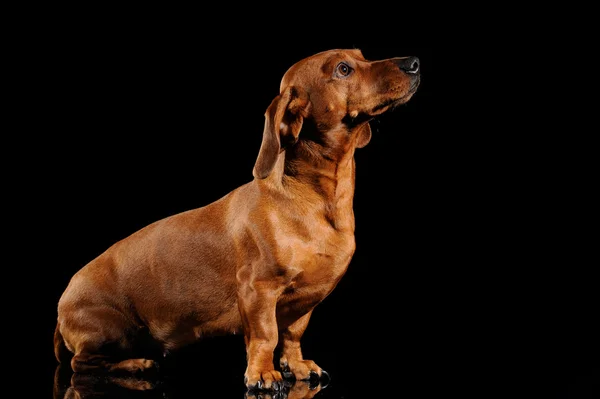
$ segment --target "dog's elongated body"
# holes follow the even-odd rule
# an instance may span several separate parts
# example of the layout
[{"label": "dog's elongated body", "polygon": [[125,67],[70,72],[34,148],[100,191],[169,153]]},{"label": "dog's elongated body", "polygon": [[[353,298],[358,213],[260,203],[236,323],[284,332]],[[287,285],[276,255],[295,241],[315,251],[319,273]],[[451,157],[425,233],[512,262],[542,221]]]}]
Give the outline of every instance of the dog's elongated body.
[{"label": "dog's elongated body", "polygon": [[[160,356],[207,336],[236,333],[244,334],[247,353],[246,386],[250,388],[280,389],[283,371],[298,379],[308,379],[313,372],[320,376],[323,370],[312,361],[303,358],[300,341],[314,309],[335,287],[346,271],[355,250],[353,201],[355,178],[354,150],[368,144],[371,137],[370,119],[408,101],[419,86],[419,62],[414,56],[367,62],[359,50],[325,50],[291,66],[281,81],[280,92],[266,110],[262,142],[253,172],[254,179],[208,205],[159,220],[116,243],[74,275],[58,303],[58,318],[55,336],[55,352],[59,362],[71,357],[71,366],[74,372],[136,372],[154,368]],[[274,363],[274,351],[279,344],[281,351],[278,369]],[[159,356],[146,354],[151,347]]]}]

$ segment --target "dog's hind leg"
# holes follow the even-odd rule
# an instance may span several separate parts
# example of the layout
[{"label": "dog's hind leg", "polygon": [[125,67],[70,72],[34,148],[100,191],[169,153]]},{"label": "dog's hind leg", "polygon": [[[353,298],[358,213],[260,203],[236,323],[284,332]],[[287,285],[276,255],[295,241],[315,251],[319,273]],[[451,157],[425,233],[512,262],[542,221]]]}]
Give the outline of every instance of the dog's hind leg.
[{"label": "dog's hind leg", "polygon": [[144,373],[150,370],[156,371],[158,364],[153,360],[137,357],[136,349],[134,344],[140,333],[140,327],[136,326],[122,313],[111,307],[95,307],[91,309],[80,309],[76,311],[78,317],[67,317],[68,322],[62,323],[61,332],[67,345],[74,353],[71,363],[72,370],[77,373],[116,373],[135,374]]},{"label": "dog's hind leg", "polygon": [[74,356],[71,362],[73,371],[79,373],[94,373],[98,372],[102,373],[106,372],[110,373],[129,374],[135,375],[140,373],[144,373],[151,370],[155,372],[158,368],[158,364],[153,360],[143,358],[119,360],[113,357],[101,354],[93,353],[84,350]]}]

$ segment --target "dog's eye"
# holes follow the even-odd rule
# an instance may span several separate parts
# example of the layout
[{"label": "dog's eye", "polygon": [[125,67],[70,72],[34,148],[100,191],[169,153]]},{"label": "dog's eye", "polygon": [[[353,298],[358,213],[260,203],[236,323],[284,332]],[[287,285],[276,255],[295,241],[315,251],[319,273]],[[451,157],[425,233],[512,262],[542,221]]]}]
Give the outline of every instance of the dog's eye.
[{"label": "dog's eye", "polygon": [[336,74],[342,77],[343,77],[349,76],[353,69],[350,66],[343,62],[342,62],[338,64],[336,68]]}]

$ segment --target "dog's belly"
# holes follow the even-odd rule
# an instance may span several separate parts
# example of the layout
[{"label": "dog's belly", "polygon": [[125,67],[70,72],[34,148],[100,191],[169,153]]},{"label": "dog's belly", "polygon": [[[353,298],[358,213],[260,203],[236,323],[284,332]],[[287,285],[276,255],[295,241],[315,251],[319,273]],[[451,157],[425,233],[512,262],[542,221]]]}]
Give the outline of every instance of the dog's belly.
[{"label": "dog's belly", "polygon": [[243,333],[241,318],[237,307],[237,303],[223,306],[222,312],[217,316],[212,316],[210,320],[195,313],[182,315],[178,318],[168,319],[154,319],[148,323],[148,327],[152,336],[160,343],[166,351],[177,349],[193,343],[205,337],[222,335],[239,334]]}]

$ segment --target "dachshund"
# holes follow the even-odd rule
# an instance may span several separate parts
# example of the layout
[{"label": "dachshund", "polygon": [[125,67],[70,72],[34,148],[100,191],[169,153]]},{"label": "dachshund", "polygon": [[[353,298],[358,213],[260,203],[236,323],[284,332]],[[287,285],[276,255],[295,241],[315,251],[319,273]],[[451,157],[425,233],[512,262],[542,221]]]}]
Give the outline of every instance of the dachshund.
[{"label": "dachshund", "polygon": [[[262,139],[253,170],[253,179],[229,192],[214,202],[155,221],[114,244],[73,275],[58,302],[54,349],[58,362],[69,362],[74,373],[121,373],[138,374],[157,369],[163,356],[205,337],[227,334],[243,334],[246,348],[245,384],[248,390],[256,389],[278,391],[288,379],[307,380],[328,374],[313,361],[303,358],[300,341],[316,306],[329,295],[346,272],[356,248],[353,203],[355,184],[355,150],[369,144],[372,134],[369,122],[376,117],[410,100],[420,84],[420,60],[413,56],[367,61],[359,49],[335,49],[317,53],[295,63],[282,76],[279,93],[266,108]],[[274,353],[278,349],[280,354],[279,365],[275,366]]]}]

